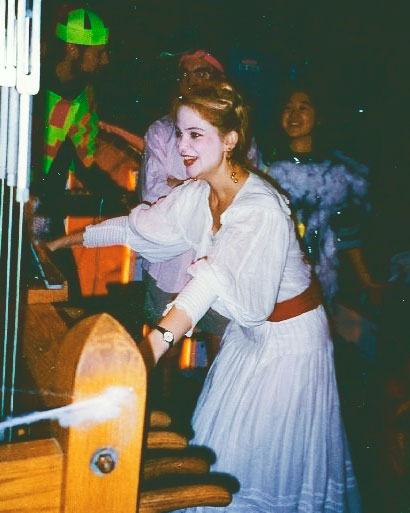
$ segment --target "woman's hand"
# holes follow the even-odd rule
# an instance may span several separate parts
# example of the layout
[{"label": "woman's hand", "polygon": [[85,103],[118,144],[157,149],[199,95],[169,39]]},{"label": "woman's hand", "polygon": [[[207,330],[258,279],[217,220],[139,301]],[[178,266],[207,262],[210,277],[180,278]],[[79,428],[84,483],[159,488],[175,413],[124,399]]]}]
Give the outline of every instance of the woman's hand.
[{"label": "woman's hand", "polygon": [[53,252],[58,249],[59,249],[64,246],[62,242],[60,242],[61,240],[61,238],[50,241],[46,241],[42,243],[42,247],[51,252]]},{"label": "woman's hand", "polygon": [[169,348],[169,344],[163,340],[163,336],[159,331],[154,329],[146,336],[142,340],[139,346],[140,351],[143,357],[148,371],[154,368],[160,358]]},{"label": "woman's hand", "polygon": [[360,283],[367,293],[370,303],[376,306],[381,306],[383,291],[390,285],[387,283],[376,282],[371,275],[366,264],[361,248],[352,248],[345,251],[350,261]]},{"label": "woman's hand", "polygon": [[366,291],[368,298],[369,302],[374,306],[381,306],[383,299],[384,291],[392,285],[388,283],[368,282],[364,287]]},{"label": "woman's hand", "polygon": [[70,248],[76,246],[83,246],[83,238],[84,230],[81,231],[66,235],[51,241],[46,242],[42,245],[50,251],[53,252],[59,249],[66,248]]},{"label": "woman's hand", "polygon": [[[149,372],[155,366],[158,361],[168,350],[170,346],[165,340],[164,342],[163,334],[158,330],[154,328],[142,340],[139,347]],[[170,331],[174,336],[174,345],[183,337],[183,335],[192,328],[192,322],[184,310],[173,307],[170,310],[157,324]]]}]

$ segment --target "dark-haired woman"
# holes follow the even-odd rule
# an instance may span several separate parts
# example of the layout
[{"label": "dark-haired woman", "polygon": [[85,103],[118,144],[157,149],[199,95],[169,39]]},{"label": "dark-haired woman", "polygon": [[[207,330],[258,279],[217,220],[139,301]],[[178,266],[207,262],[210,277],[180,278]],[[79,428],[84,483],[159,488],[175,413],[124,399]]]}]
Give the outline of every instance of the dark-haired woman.
[{"label": "dark-haired woman", "polygon": [[290,200],[297,217],[299,230],[304,248],[313,265],[320,282],[329,307],[339,288],[339,260],[341,255],[351,264],[359,284],[366,289],[372,299],[377,299],[381,286],[373,281],[364,262],[361,248],[363,232],[369,210],[368,195],[368,168],[356,162],[339,151],[335,151],[326,146],[318,135],[322,119],[309,89],[301,87],[290,91],[281,111],[281,128],[286,140],[284,145],[265,151],[264,159],[268,175],[276,180],[289,195]]},{"label": "dark-haired woman", "polygon": [[[286,200],[268,183],[251,172],[246,162],[247,142],[247,112],[239,95],[226,84],[191,91],[175,103],[176,125],[180,153],[191,179],[152,206],[140,205],[129,216],[110,220],[88,228],[86,232],[56,242],[55,247],[64,244],[83,243],[88,246],[107,244],[128,244],[152,261],[166,260],[194,247],[197,261],[188,269],[193,278],[169,305],[158,325],[142,342],[141,348],[147,358],[156,362],[171,345],[192,329],[210,306],[230,321],[223,337],[221,348],[209,372],[193,418],[194,444],[211,447],[217,453],[214,469],[237,476],[241,486],[231,505],[222,510],[238,513],[360,512],[360,504],[340,414],[333,362],[332,345],[325,312],[311,279],[310,266],[304,261]],[[196,512],[217,512],[217,508],[196,508]]]}]

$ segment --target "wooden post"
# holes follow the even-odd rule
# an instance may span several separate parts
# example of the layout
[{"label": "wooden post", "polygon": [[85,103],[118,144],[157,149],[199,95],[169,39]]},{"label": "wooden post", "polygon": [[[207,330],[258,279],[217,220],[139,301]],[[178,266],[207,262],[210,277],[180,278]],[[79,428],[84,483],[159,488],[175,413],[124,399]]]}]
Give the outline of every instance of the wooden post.
[{"label": "wooden post", "polygon": [[[31,305],[31,313],[27,317],[24,347],[24,355],[48,407],[62,406],[101,394],[109,387],[127,387],[129,398],[120,410],[120,415],[110,420],[65,428],[54,424],[53,429],[56,441],[52,439],[4,445],[0,449],[0,513],[13,511],[36,513],[43,511],[50,513],[90,513],[96,511],[115,513],[136,513],[137,506],[146,398],[146,367],[135,343],[122,326],[107,314],[96,315],[83,320],[64,334],[64,326],[50,315],[41,323],[41,313],[50,314],[51,305]],[[52,326],[53,318],[56,322],[54,332]]]},{"label": "wooden post", "polygon": [[[107,314],[103,314],[85,319],[68,332],[58,359],[54,392],[58,394],[70,390],[74,401],[83,399],[102,392],[109,386],[119,386],[131,388],[132,394],[131,399],[120,416],[107,422],[87,426],[71,427],[66,430],[59,428],[55,431],[64,455],[63,496],[63,513],[89,513],[93,511],[108,511],[112,513],[135,513],[137,505],[137,496],[145,412],[146,386],[146,376],[145,365],[135,343],[120,324]],[[102,459],[108,453],[108,459],[112,458],[113,468],[109,473],[103,473],[92,467],[92,458],[97,459],[99,453]],[[83,348],[80,342],[85,337],[87,341]]]}]

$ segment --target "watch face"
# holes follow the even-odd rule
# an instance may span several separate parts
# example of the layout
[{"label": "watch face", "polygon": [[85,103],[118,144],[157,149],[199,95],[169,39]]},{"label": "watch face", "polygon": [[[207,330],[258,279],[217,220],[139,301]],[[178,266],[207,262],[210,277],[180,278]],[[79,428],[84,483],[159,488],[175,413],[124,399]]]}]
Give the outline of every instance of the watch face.
[{"label": "watch face", "polygon": [[169,343],[173,342],[174,338],[173,334],[171,332],[167,331],[165,333],[164,331],[163,337],[166,342]]}]

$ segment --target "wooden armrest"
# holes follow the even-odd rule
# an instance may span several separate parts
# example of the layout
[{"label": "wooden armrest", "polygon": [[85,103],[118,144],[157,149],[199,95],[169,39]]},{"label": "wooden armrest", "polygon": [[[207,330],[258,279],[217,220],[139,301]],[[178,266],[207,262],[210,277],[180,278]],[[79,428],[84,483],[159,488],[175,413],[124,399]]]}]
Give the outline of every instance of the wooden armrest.
[{"label": "wooden armrest", "polygon": [[183,508],[199,506],[217,506],[224,507],[230,504],[232,500],[232,495],[227,489],[220,485],[212,484],[191,484],[156,490],[146,491],[141,493],[138,513],[156,513],[167,512]]},{"label": "wooden armrest", "polygon": [[180,455],[168,456],[147,459],[144,463],[143,470],[143,479],[148,480],[168,475],[185,474],[205,474],[209,472],[210,466],[209,462],[198,456],[185,456],[183,450]]},{"label": "wooden armrest", "polygon": [[148,432],[147,438],[147,442],[146,447],[149,449],[185,449],[188,445],[188,441],[187,437],[175,432],[169,431],[154,431],[152,430]]},{"label": "wooden armrest", "polygon": [[162,411],[157,410],[153,410],[150,415],[150,428],[166,428],[170,426],[172,421],[171,417],[166,413]]},{"label": "wooden armrest", "polygon": [[203,474],[209,472],[210,467],[216,460],[215,454],[211,449],[201,446],[189,446],[185,449],[149,449],[145,451],[143,471],[144,480],[147,481],[167,476],[186,474],[186,475],[199,474]]},{"label": "wooden armrest", "polygon": [[232,500],[232,494],[239,490],[239,482],[233,477],[227,474],[215,473],[208,473],[204,475],[175,475],[142,483],[138,513],[164,513],[178,509],[203,506],[226,507]]}]

